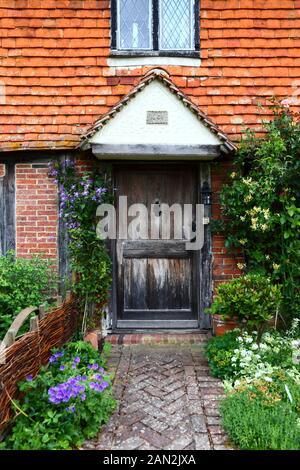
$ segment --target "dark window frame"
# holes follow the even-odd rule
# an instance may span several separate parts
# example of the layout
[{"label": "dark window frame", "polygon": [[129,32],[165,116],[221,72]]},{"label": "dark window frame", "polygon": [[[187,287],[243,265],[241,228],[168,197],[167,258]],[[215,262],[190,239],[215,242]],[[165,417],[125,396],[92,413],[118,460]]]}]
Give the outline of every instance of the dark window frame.
[{"label": "dark window frame", "polygon": [[200,0],[194,0],[194,44],[195,48],[192,50],[159,50],[159,0],[152,0],[152,13],[153,17],[152,32],[152,39],[153,49],[147,50],[140,50],[136,49],[122,50],[117,48],[117,34],[118,20],[117,16],[118,12],[117,5],[117,0],[111,0],[111,50],[110,55],[120,57],[184,57],[199,58],[200,44]]}]

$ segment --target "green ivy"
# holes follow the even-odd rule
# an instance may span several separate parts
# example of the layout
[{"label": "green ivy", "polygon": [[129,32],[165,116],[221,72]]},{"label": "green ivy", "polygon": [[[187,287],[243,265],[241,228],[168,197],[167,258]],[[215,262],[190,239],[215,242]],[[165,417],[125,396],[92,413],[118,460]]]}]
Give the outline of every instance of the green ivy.
[{"label": "green ivy", "polygon": [[271,122],[264,123],[265,133],[264,137],[258,137],[248,130],[235,159],[235,170],[231,175],[231,182],[224,187],[221,193],[221,202],[223,214],[223,219],[218,224],[218,229],[224,232],[226,236],[226,247],[239,254],[243,253],[247,262],[247,270],[257,271],[268,275],[276,283],[283,284],[283,312],[289,316],[300,316],[300,181],[299,177],[300,169],[300,127],[299,122],[288,108],[280,106],[274,99],[271,108],[274,116]]}]

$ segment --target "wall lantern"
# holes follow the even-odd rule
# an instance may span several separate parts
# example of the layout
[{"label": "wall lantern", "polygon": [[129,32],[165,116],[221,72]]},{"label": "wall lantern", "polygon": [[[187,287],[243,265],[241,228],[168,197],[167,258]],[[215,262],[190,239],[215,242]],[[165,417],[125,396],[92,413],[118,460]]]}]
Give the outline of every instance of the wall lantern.
[{"label": "wall lantern", "polygon": [[212,193],[209,186],[208,182],[205,181],[202,186],[201,191],[201,203],[205,205],[211,205],[212,203]]}]

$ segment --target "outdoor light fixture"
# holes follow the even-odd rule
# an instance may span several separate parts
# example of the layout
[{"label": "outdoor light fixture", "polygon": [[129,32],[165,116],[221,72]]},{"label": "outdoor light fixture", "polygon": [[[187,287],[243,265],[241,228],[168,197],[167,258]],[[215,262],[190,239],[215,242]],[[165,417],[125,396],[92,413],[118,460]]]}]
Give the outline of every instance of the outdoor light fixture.
[{"label": "outdoor light fixture", "polygon": [[201,191],[201,203],[205,205],[211,205],[212,203],[212,193],[209,186],[208,182],[205,181],[202,186]]}]

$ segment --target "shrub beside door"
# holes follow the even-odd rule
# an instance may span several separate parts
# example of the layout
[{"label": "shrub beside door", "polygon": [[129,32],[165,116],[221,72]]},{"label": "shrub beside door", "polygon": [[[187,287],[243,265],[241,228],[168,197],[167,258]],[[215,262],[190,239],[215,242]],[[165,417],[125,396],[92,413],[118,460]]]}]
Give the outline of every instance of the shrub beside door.
[{"label": "shrub beside door", "polygon": [[273,318],[277,317],[280,309],[282,299],[281,290],[281,286],[273,284],[269,278],[260,274],[252,273],[245,275],[218,286],[215,298],[211,307],[206,313],[212,314],[214,334],[218,336],[237,327],[242,328],[246,327],[251,330],[256,330],[260,336],[269,325]]}]

